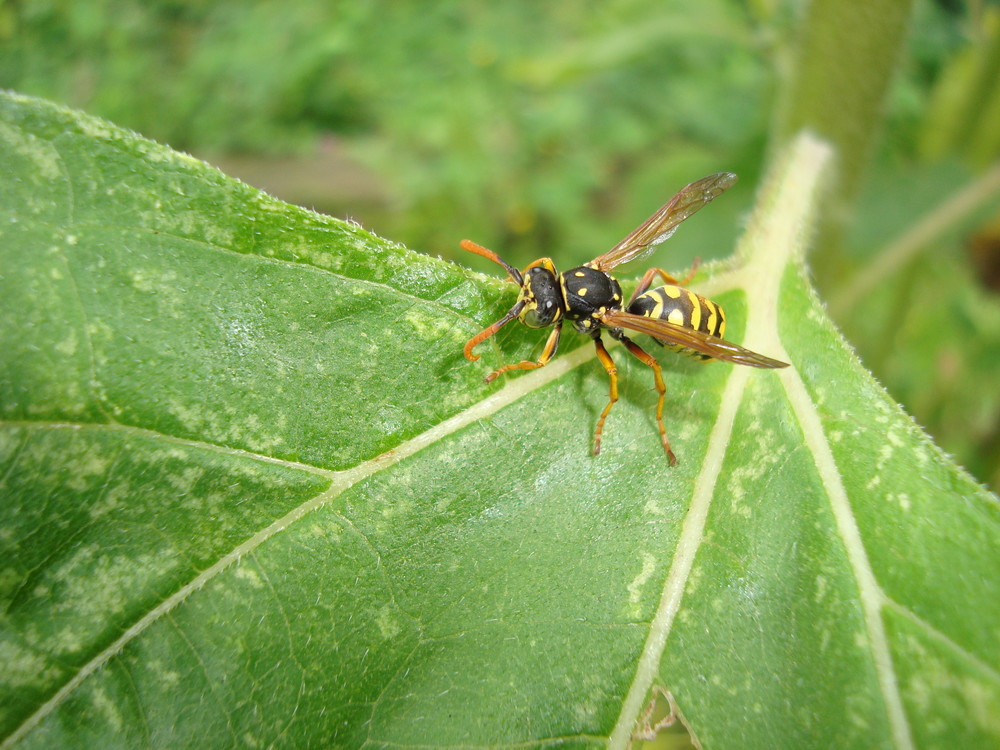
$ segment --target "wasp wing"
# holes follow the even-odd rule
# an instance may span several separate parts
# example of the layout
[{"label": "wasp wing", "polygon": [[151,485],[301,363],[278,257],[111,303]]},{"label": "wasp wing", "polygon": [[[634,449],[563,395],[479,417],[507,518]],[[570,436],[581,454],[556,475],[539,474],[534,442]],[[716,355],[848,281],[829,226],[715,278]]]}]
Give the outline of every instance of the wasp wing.
[{"label": "wasp wing", "polygon": [[617,266],[648,254],[658,244],[669,238],[681,223],[736,183],[737,175],[727,172],[721,172],[703,178],[688,185],[613,248],[588,264],[601,271],[608,271]]},{"label": "wasp wing", "polygon": [[604,315],[601,322],[606,326],[624,328],[648,335],[668,344],[683,346],[716,359],[754,367],[771,369],[788,367],[788,363],[772,359],[722,339],[694,329],[679,326],[662,319],[647,317],[613,309]]}]

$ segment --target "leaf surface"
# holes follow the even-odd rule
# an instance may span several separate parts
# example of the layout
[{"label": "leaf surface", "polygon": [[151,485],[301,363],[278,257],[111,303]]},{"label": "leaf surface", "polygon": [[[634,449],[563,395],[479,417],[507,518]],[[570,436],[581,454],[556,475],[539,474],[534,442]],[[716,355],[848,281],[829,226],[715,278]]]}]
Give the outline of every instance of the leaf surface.
[{"label": "leaf surface", "polygon": [[602,455],[588,455],[593,424],[607,400],[607,380],[590,347],[568,335],[550,366],[485,387],[485,372],[538,351],[541,336],[513,325],[482,347],[475,365],[461,357],[464,342],[511,306],[514,287],[383,241],[358,227],[280,203],[200,163],[105,123],[40,101],[5,94],[0,101],[0,157],[10,176],[0,183],[0,689],[0,729],[6,746],[600,746],[625,747],[654,686],[671,692],[704,748],[989,746],[1000,742],[1000,516],[997,501],[945,458],[867,375],[826,318],[799,265],[829,151],[805,138],[775,168],[735,259],[694,285],[727,307],[732,340],[794,365],[781,373],[694,363],[658,351],[667,382],[666,425],[681,463],[670,468],[658,443],[650,371],[615,348],[623,395],[607,422]]}]

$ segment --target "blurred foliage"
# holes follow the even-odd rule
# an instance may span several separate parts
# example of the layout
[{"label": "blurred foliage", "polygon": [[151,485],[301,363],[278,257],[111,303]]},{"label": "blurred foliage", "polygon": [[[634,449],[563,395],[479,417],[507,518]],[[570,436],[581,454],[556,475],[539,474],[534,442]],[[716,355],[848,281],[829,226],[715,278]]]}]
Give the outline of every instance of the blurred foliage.
[{"label": "blurred foliage", "polygon": [[[422,251],[456,257],[457,240],[470,236],[520,265],[544,252],[563,265],[583,261],[612,245],[685,183],[721,168],[738,172],[742,182],[704,216],[687,224],[656,262],[680,270],[693,259],[727,256],[763,165],[782,91],[793,78],[803,3],[792,0],[611,0],[605,3],[460,0],[427,3],[138,0],[23,0],[0,4],[0,85],[88,110],[216,163],[290,200],[361,220],[367,227]],[[878,149],[860,173],[861,194],[844,240],[813,260],[819,288],[829,297],[867,271],[896,238],[1000,159],[1000,10],[995,3],[920,0],[910,21],[908,47],[885,105]],[[1000,307],[996,289],[977,269],[996,265],[997,192],[986,191],[975,210],[964,213],[886,278],[875,278],[867,296],[834,313],[872,370],[942,444],[995,489],[1000,488]],[[297,194],[287,177],[307,174],[311,192]],[[978,267],[969,258],[969,237],[978,236]],[[327,175],[328,192],[316,192],[316,170]],[[493,273],[479,258],[458,260]]]}]

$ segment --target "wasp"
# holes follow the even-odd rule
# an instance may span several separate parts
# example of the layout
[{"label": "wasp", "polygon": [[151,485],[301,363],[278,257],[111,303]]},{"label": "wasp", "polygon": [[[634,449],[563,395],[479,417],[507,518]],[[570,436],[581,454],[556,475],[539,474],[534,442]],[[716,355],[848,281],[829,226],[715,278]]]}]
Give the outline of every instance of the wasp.
[{"label": "wasp", "polygon": [[[653,371],[658,398],[656,420],[663,448],[671,465],[676,464],[663,421],[665,389],[660,363],[625,334],[632,331],[650,336],[657,343],[673,351],[703,361],[716,359],[766,369],[788,367],[787,363],[772,359],[724,340],[725,315],[720,305],[685,288],[695,269],[682,281],[657,267],[647,271],[626,304],[619,283],[609,272],[619,265],[644,257],[676,231],[677,226],[732,186],[737,178],[734,173],[722,172],[702,178],[685,187],[613,248],[584,265],[559,273],[550,257],[539,258],[519,272],[491,250],[465,239],[460,244],[463,249],[500,264],[520,290],[515,304],[503,317],[470,339],[464,347],[464,355],[470,362],[480,359],[472,350],[515,318],[531,329],[553,328],[537,360],[506,364],[485,376],[486,384],[507,372],[545,367],[557,351],[564,321],[569,321],[576,330],[593,338],[598,358],[609,377],[609,401],[598,418],[593,441],[593,454],[599,454],[605,421],[618,398],[617,369],[602,340],[602,331],[623,344],[625,349]],[[664,285],[650,288],[658,276]]]}]

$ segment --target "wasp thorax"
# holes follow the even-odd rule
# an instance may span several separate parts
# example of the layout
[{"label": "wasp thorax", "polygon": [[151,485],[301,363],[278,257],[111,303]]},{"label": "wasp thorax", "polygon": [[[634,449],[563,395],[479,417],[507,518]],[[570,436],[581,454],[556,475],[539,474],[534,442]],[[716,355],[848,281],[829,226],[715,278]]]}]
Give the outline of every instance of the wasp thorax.
[{"label": "wasp thorax", "polygon": [[608,310],[617,310],[622,308],[622,290],[616,279],[608,274],[588,266],[584,265],[565,272],[561,275],[562,291],[565,301],[567,318],[576,321],[600,316]]},{"label": "wasp thorax", "polygon": [[536,266],[529,268],[525,271],[519,299],[524,301],[525,305],[518,317],[522,323],[531,328],[543,328],[554,324],[562,314],[561,296],[555,274],[547,268]]}]

